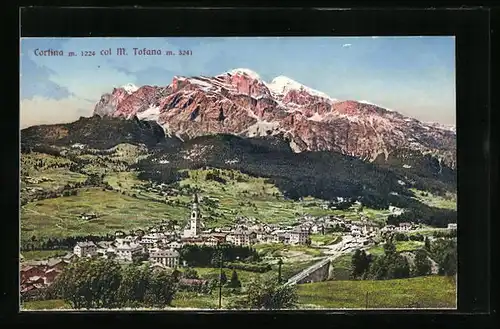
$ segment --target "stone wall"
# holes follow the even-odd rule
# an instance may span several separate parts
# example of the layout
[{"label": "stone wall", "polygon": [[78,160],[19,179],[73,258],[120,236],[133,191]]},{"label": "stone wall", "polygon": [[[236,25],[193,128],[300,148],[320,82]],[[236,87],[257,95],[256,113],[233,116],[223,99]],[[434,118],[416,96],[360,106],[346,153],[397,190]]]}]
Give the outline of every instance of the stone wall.
[{"label": "stone wall", "polygon": [[299,284],[311,282],[320,282],[325,281],[329,278],[330,274],[330,262],[327,262],[327,263],[310,274],[306,277],[298,281],[297,284]]}]

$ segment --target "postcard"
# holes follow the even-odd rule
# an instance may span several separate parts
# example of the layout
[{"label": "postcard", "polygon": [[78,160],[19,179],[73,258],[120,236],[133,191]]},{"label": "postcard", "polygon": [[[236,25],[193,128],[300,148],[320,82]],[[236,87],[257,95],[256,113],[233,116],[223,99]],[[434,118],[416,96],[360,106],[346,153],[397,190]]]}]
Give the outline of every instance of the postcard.
[{"label": "postcard", "polygon": [[455,114],[455,39],[451,37],[366,37],[349,37],[22,38],[20,42],[20,310],[158,310],[165,311],[230,310],[457,309],[457,182]]}]

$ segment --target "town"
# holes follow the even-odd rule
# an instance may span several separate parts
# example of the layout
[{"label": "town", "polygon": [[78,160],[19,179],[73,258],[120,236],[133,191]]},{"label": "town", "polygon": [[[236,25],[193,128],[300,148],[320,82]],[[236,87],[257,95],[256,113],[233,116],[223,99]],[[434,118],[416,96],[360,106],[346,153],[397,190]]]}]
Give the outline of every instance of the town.
[{"label": "town", "polygon": [[[314,217],[308,215],[298,218],[296,225],[282,226],[275,224],[265,224],[251,218],[238,218],[234,226],[208,229],[204,229],[199,203],[199,197],[195,193],[192,204],[190,217],[186,226],[170,225],[165,221],[145,230],[139,229],[128,235],[122,231],[116,231],[114,241],[87,241],[77,242],[72,252],[60,258],[55,258],[43,261],[28,261],[24,262],[21,255],[21,294],[51,285],[67,264],[76,259],[84,257],[96,257],[111,258],[124,263],[131,262],[138,260],[149,261],[152,267],[159,268],[174,268],[186,266],[185,261],[181,261],[179,251],[184,245],[212,246],[213,247],[225,244],[237,246],[250,246],[263,243],[277,243],[293,245],[312,245],[310,235],[315,234],[323,235],[327,232],[340,232],[350,237],[349,241],[359,241],[358,246],[373,245],[376,237],[382,234],[390,232],[406,232],[419,229],[420,225],[409,223],[400,223],[399,226],[387,225],[381,227],[365,218],[357,221],[335,216]],[[82,214],[81,218],[90,219],[95,218],[96,214]],[[449,224],[447,229],[456,229],[456,224]]]}]

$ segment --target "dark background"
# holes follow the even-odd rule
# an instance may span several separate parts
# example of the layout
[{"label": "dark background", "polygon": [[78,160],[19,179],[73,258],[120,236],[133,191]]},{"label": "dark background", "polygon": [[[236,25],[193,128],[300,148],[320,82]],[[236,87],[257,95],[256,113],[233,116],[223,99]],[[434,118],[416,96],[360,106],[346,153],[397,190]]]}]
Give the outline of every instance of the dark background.
[{"label": "dark background", "polygon": [[[490,30],[495,37],[498,21],[492,21],[492,12],[485,8],[449,9],[357,9],[349,10],[279,9],[266,8],[206,9],[179,8],[105,9],[29,7],[18,11],[19,15],[13,15],[13,20],[21,19],[21,32],[18,25],[12,29],[12,46],[17,48],[16,62],[3,65],[19,69],[19,37],[95,37],[240,36],[337,36],[456,35],[458,183],[458,252],[459,262],[458,285],[458,311],[429,312],[424,310],[416,312],[403,311],[393,312],[366,311],[360,312],[330,312],[339,316],[312,311],[280,312],[223,313],[216,312],[192,313],[164,313],[149,317],[145,314],[79,314],[79,320],[115,324],[132,318],[141,323],[160,320],[173,324],[213,326],[227,321],[231,325],[267,323],[273,326],[286,326],[296,321],[321,321],[319,325],[365,326],[418,324],[422,326],[456,327],[460,326],[481,328],[491,325],[491,318],[485,315],[490,312],[491,270],[490,238],[494,201],[492,194],[498,166],[492,136],[495,132],[491,127],[490,106],[491,88],[489,82],[491,73]],[[5,230],[1,240],[4,268],[1,295],[0,318],[9,322],[36,323],[55,320],[54,315],[64,321],[70,320],[70,314],[38,313],[18,313],[19,284],[18,280],[19,232],[18,214],[19,204],[19,117],[17,96],[12,107],[4,107],[2,132],[9,135],[3,139],[4,166],[2,181],[4,210],[10,209],[10,215],[2,217]],[[18,96],[18,73],[14,72],[13,77],[8,79],[12,92],[6,95]]]}]

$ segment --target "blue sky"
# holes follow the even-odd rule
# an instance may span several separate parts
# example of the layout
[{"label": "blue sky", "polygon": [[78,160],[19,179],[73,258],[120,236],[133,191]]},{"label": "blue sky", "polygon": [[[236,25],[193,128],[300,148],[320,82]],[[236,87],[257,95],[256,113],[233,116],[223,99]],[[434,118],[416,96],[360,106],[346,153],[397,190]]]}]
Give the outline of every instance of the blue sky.
[{"label": "blue sky", "polygon": [[[337,99],[366,100],[420,120],[451,124],[455,124],[455,41],[453,37],[306,37],[254,38],[241,37],[237,38],[30,38],[21,40],[21,127],[37,124],[69,122],[92,114],[93,106],[103,93],[111,92],[113,88],[129,83],[140,85],[169,85],[174,75],[188,76],[203,75],[212,76],[237,68],[248,68],[256,72],[267,82],[280,75],[284,75],[312,88],[322,91]],[[133,48],[161,49],[174,51],[185,50],[193,51],[191,56],[132,56]],[[67,52],[96,51],[96,57],[63,57],[35,56],[34,49],[52,49]],[[114,52],[117,47],[126,47],[129,56],[116,56]],[[114,50],[112,56],[101,56],[99,51],[110,48]]]}]

